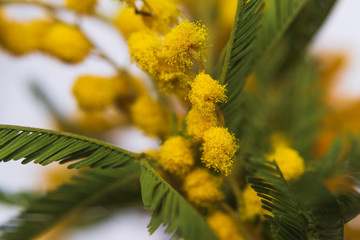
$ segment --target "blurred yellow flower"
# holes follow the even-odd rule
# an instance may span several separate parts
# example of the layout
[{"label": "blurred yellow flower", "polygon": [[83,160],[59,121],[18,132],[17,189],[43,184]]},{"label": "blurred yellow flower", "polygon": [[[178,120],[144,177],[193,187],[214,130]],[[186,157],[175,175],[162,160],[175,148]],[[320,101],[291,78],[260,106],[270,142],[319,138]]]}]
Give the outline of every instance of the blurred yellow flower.
[{"label": "blurred yellow flower", "polygon": [[51,26],[49,30],[45,35],[42,42],[41,48],[46,52],[67,62],[74,63],[80,62],[87,56],[91,49],[92,45],[81,31],[77,28],[73,26],[68,25],[61,23],[56,23]]},{"label": "blurred yellow flower", "polygon": [[159,154],[158,163],[167,171],[175,175],[180,176],[184,176],[191,168],[194,164],[194,158],[190,143],[187,140],[180,136],[173,136],[166,140],[163,144],[159,149]]},{"label": "blurred yellow flower", "polygon": [[130,107],[130,114],[133,122],[135,126],[142,130],[147,135],[156,137],[157,136],[164,137],[170,135],[172,129],[171,116],[167,109],[158,102],[153,100],[150,96],[146,95],[141,95],[143,96],[138,97],[134,103]]},{"label": "blurred yellow flower", "polygon": [[66,1],[65,5],[69,8],[82,13],[90,13],[94,11],[94,8],[97,3],[97,0],[64,0]]},{"label": "blurred yellow flower", "polygon": [[216,211],[207,217],[206,219],[209,225],[220,240],[244,240],[239,231],[237,223],[231,216],[220,211]]},{"label": "blurred yellow flower", "polygon": [[230,134],[226,128],[220,127],[212,127],[204,133],[203,140],[203,146],[202,144],[203,153],[201,158],[202,162],[207,166],[205,167],[216,169],[214,170],[219,171],[227,177],[231,172],[234,158],[235,158],[235,154],[238,148],[234,135]]},{"label": "blurred yellow flower", "polygon": [[169,33],[165,35],[164,39],[163,50],[161,54],[166,60],[169,64],[174,66],[178,66],[184,69],[189,69],[193,64],[192,60],[194,57],[194,52],[198,58],[202,57],[206,51],[205,49],[208,36],[205,26],[198,23],[193,23],[188,21],[190,20],[185,20],[175,27]]},{"label": "blurred yellow flower", "polygon": [[206,169],[198,168],[189,173],[185,178],[183,188],[189,201],[198,206],[208,208],[214,203],[223,199],[224,197],[220,189],[222,182],[220,178],[213,175]]},{"label": "blurred yellow flower", "polygon": [[203,136],[206,131],[212,127],[215,127],[219,125],[218,120],[214,112],[212,115],[206,116],[201,115],[199,111],[193,107],[188,113],[186,117],[186,126],[187,134],[193,137],[194,137],[194,139],[198,141],[202,141],[203,140]]},{"label": "blurred yellow flower", "polygon": [[25,54],[39,49],[41,41],[45,34],[51,24],[51,20],[44,19],[32,20],[28,22],[20,22],[12,20],[7,19],[4,12],[0,9],[0,43],[8,50],[14,54]]},{"label": "blurred yellow flower", "polygon": [[115,99],[116,93],[116,87],[115,78],[111,78],[99,76],[84,75],[77,78],[73,86],[73,93],[76,99],[79,106],[84,110],[90,111],[97,110],[102,110],[111,105]]},{"label": "blurred yellow flower", "polygon": [[265,212],[265,211],[261,206],[261,198],[257,195],[256,191],[252,189],[250,185],[248,184],[243,191],[243,200],[241,204],[240,213],[240,218],[244,221],[253,221],[258,217],[262,217]]},{"label": "blurred yellow flower", "polygon": [[193,107],[197,109],[203,116],[208,116],[212,115],[215,110],[215,103],[223,102],[227,99],[225,94],[226,88],[217,81],[211,78],[209,75],[202,72],[197,75],[195,79],[191,84],[191,89],[188,96],[190,101],[193,105]]},{"label": "blurred yellow flower", "polygon": [[143,8],[144,12],[149,12],[152,16],[143,16],[146,24],[151,28],[156,31],[160,33],[166,33],[172,25],[177,24],[179,16],[179,12],[177,6],[177,2],[174,0],[147,0]]},{"label": "blurred yellow flower", "polygon": [[135,8],[130,7],[126,7],[126,8],[121,9],[115,17],[114,21],[115,25],[125,38],[128,39],[132,33],[134,33],[140,31],[145,30],[147,27],[144,22],[141,15],[135,13]]},{"label": "blurred yellow flower", "polygon": [[289,180],[297,178],[303,174],[305,168],[303,159],[296,150],[290,148],[286,142],[280,141],[275,141],[273,144],[273,152],[264,156],[270,161],[271,161],[275,160],[279,167],[283,175],[286,180]]}]

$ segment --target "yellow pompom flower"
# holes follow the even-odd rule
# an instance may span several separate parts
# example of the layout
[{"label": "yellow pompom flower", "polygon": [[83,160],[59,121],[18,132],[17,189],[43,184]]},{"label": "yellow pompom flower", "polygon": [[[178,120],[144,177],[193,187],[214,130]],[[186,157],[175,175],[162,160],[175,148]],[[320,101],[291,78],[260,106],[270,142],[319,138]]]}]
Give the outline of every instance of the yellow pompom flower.
[{"label": "yellow pompom flower", "polygon": [[208,37],[206,27],[197,23],[192,23],[187,20],[185,20],[174,28],[167,34],[165,35],[164,40],[162,55],[170,65],[179,66],[185,69],[189,69],[193,64],[192,60],[194,52],[199,57],[204,55],[205,51],[206,43]]},{"label": "yellow pompom flower", "polygon": [[61,23],[56,23],[51,26],[49,30],[45,35],[42,42],[42,49],[46,52],[67,62],[76,63],[82,61],[88,54],[92,47],[91,43],[87,39],[84,35],[78,28]]},{"label": "yellow pompom flower", "polygon": [[117,15],[116,16],[114,20],[115,25],[125,38],[128,39],[133,33],[147,29],[147,27],[144,22],[141,16],[141,15],[135,13],[135,9],[130,7],[126,7],[126,8],[121,9]]},{"label": "yellow pompom flower", "polygon": [[257,195],[256,191],[252,189],[250,185],[247,185],[243,191],[243,197],[242,206],[240,209],[240,216],[243,221],[253,221],[258,217],[262,217],[265,212],[265,211],[261,206],[261,198]]},{"label": "yellow pompom flower", "polygon": [[207,222],[211,228],[220,240],[244,240],[239,231],[238,226],[236,222],[232,217],[225,213],[220,211],[216,211],[210,215],[206,218]]},{"label": "yellow pompom flower", "polygon": [[198,141],[202,141],[204,133],[209,129],[212,127],[215,127],[219,125],[219,124],[214,112],[212,115],[206,116],[201,115],[199,111],[193,108],[188,113],[185,120],[186,120],[186,126],[187,134],[193,137],[194,137],[194,139]]},{"label": "yellow pompom flower", "polygon": [[134,103],[130,107],[130,114],[134,125],[140,129],[146,134],[150,136],[159,136],[163,137],[169,135],[172,129],[171,116],[167,109],[158,102],[153,100],[150,96],[146,95],[141,95],[143,96],[138,97]]},{"label": "yellow pompom flower", "polygon": [[160,33],[165,33],[169,30],[169,26],[177,24],[179,15],[179,11],[177,7],[177,4],[175,0],[147,0],[146,3],[148,4],[144,4],[143,11],[148,12],[152,15],[150,16],[143,16],[146,24],[151,28],[156,31]]},{"label": "yellow pompom flower", "polygon": [[194,164],[194,158],[190,143],[187,140],[180,136],[173,136],[166,140],[163,145],[159,149],[159,156],[158,163],[167,171],[175,175],[180,176],[184,176],[191,168]]},{"label": "yellow pompom flower", "polygon": [[51,21],[45,19],[41,20],[34,20],[27,22],[22,22],[14,21],[6,19],[5,13],[0,9],[0,43],[8,50],[14,54],[25,54],[39,49],[42,39],[51,24]]},{"label": "yellow pompom flower", "polygon": [[201,158],[202,162],[207,166],[205,167],[216,169],[214,170],[219,171],[226,176],[230,174],[232,169],[233,161],[236,152],[238,148],[234,135],[230,134],[226,128],[220,127],[212,127],[204,133],[203,138],[203,146],[202,144],[203,153]]},{"label": "yellow pompom flower", "polygon": [[67,7],[74,10],[78,12],[85,13],[89,13],[93,12],[95,6],[97,2],[97,0],[65,0],[66,2],[66,7]]},{"label": "yellow pompom flower", "polygon": [[155,69],[158,64],[158,59],[156,55],[161,47],[161,39],[157,36],[155,32],[149,31],[141,31],[135,33],[131,35],[128,41],[128,45],[131,57],[137,62],[142,70],[151,74],[155,74]]},{"label": "yellow pompom flower", "polygon": [[98,76],[83,75],[77,78],[73,86],[73,93],[76,99],[79,106],[84,110],[91,111],[98,110],[102,110],[111,105],[115,99],[116,93],[116,84],[114,78],[109,78]]},{"label": "yellow pompom flower", "polygon": [[189,201],[198,206],[208,208],[214,203],[223,199],[224,196],[220,190],[220,188],[222,181],[220,178],[213,175],[206,169],[198,168],[189,173],[184,179],[183,188]]},{"label": "yellow pompom flower", "polygon": [[274,147],[273,151],[272,153],[265,156],[269,161],[271,161],[275,160],[279,167],[283,175],[286,180],[296,179],[297,178],[303,174],[305,168],[303,159],[296,150],[295,150],[291,148],[285,143],[281,141],[277,141],[273,147]]},{"label": "yellow pompom flower", "polygon": [[223,102],[227,99],[225,94],[226,88],[217,81],[211,78],[209,75],[202,72],[197,75],[195,79],[191,84],[191,89],[189,93],[188,97],[194,108],[195,108],[204,116],[210,116],[215,110],[215,103]]}]

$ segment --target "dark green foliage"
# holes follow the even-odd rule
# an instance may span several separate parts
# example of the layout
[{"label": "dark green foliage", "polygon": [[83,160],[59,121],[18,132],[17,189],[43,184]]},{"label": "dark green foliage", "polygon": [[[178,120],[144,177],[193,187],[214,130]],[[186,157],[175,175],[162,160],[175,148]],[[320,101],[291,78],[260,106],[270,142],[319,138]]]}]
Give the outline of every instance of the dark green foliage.
[{"label": "dark green foliage", "polygon": [[267,55],[270,50],[277,44],[285,32],[289,27],[306,3],[310,1],[306,0],[267,0],[266,10],[264,14],[262,23],[261,28],[257,35],[255,49],[255,55],[258,63],[263,57]]},{"label": "dark green foliage", "polygon": [[284,35],[288,38],[292,54],[292,58],[297,58],[298,60],[305,55],[309,43],[322,25],[337,1],[338,0],[312,0],[307,2],[305,6],[300,12],[297,17],[289,28],[288,32]]},{"label": "dark green foliage", "polygon": [[245,83],[246,78],[250,74],[253,67],[254,60],[254,44],[259,24],[262,16],[261,12],[264,7],[263,0],[255,0],[247,2],[246,0],[238,0],[238,6],[234,25],[230,39],[227,45],[227,50],[220,79],[220,83],[227,84],[227,94],[228,98],[227,102],[221,105],[222,110],[226,121],[226,127],[227,127],[238,136],[239,117],[238,112],[238,106],[241,96],[241,92]]},{"label": "dark green foliage", "polygon": [[272,213],[264,215],[270,223],[276,240],[307,240],[306,221],[299,213],[299,207],[297,202],[293,197],[290,192],[288,184],[283,177],[281,172],[275,162],[270,162],[261,158],[248,158],[246,162],[246,166],[251,175],[248,180],[252,187],[258,194],[258,196],[262,198],[262,207]]},{"label": "dark green foliage", "polygon": [[116,168],[124,166],[132,162],[138,155],[108,144],[92,139],[72,134],[40,129],[23,127],[0,125],[0,161],[6,162],[12,160],[17,160],[22,159],[23,164],[33,161],[42,165],[46,165],[56,161],[60,161],[60,163],[66,163],[77,160],[76,162],[69,165],[69,168],[81,168],[89,166],[95,168]]},{"label": "dark green foliage", "polygon": [[40,193],[28,192],[24,192],[12,193],[0,190],[0,203],[2,204],[6,204],[11,205],[24,207],[28,206],[31,201],[41,196],[41,194]]},{"label": "dark green foliage", "polygon": [[171,234],[172,232],[176,236],[181,237],[187,240],[206,240],[217,239],[201,214],[196,211],[187,200],[186,200],[162,178],[156,173],[148,163],[143,162],[141,166],[141,189],[142,197],[145,208],[150,210],[152,213],[152,218],[148,226],[150,234],[154,232],[162,223],[167,227],[166,232]]},{"label": "dark green foliage", "polygon": [[6,224],[0,227],[0,239],[14,240],[25,239],[32,239],[42,233],[59,223],[67,217],[82,214],[89,208],[109,206],[117,207],[132,206],[140,204],[140,186],[138,181],[140,172],[139,162],[134,162],[123,168],[114,170],[97,170],[95,169],[82,171],[78,176],[74,177],[72,183],[66,184],[40,198],[30,203],[26,210]]}]

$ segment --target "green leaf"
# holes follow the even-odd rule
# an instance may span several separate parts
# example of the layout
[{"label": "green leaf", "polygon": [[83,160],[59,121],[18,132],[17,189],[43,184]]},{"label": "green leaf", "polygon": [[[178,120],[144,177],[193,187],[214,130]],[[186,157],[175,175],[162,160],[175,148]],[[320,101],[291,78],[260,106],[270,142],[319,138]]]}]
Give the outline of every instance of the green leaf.
[{"label": "green leaf", "polygon": [[220,106],[223,112],[226,121],[226,125],[230,130],[236,134],[239,121],[237,118],[237,106],[239,101],[240,95],[247,77],[250,73],[253,67],[254,60],[254,44],[262,14],[261,13],[264,7],[264,3],[263,0],[253,0],[249,1],[245,0],[239,0],[235,20],[230,39],[227,45],[227,50],[224,61],[222,72],[220,78],[220,82],[223,84],[227,84],[227,91],[228,101]]},{"label": "green leaf", "polygon": [[262,198],[262,208],[272,213],[264,215],[269,221],[276,240],[307,240],[307,224],[299,213],[299,207],[297,202],[291,195],[287,181],[284,178],[279,168],[275,162],[271,162],[261,158],[248,158],[246,162],[246,166],[249,172],[252,173],[248,179],[251,186],[258,194],[258,196]]},{"label": "green leaf", "polygon": [[307,52],[305,50],[309,43],[322,25],[337,1],[338,0],[311,0],[313,1],[308,1],[304,8],[303,8],[289,28],[287,35],[289,38],[289,42],[291,45],[292,53],[297,57],[305,54]]},{"label": "green leaf", "polygon": [[[277,44],[296,17],[309,0],[267,0],[266,7],[261,27],[258,33],[256,40],[255,53],[257,61],[256,66],[263,57],[267,55],[270,50]],[[320,1],[318,0],[310,0],[313,1]]]},{"label": "green leaf", "polygon": [[13,193],[0,190],[0,203],[9,205],[20,206],[24,207],[28,206],[31,201],[41,196],[41,194],[34,192],[21,192]]},{"label": "green leaf", "polygon": [[116,168],[124,166],[132,162],[134,158],[136,158],[140,155],[129,152],[114,146],[97,140],[68,133],[64,133],[48,130],[16,126],[0,125],[0,161],[6,162],[12,160],[17,160],[22,159],[22,165],[33,161],[42,165],[46,165],[56,161],[60,161],[60,163],[66,163],[72,161],[77,161],[69,165],[69,168],[82,168],[88,166],[94,168]]},{"label": "green leaf", "polygon": [[155,232],[158,227],[163,223],[167,227],[166,232],[170,234],[175,232],[174,236],[179,236],[187,240],[206,240],[217,239],[201,214],[199,213],[173,188],[162,178],[158,175],[152,167],[147,162],[142,162],[141,167],[141,178],[140,176],[142,197],[145,208],[149,209],[152,213],[152,218],[148,226],[150,234],[151,233]]},{"label": "green leaf", "polygon": [[343,218],[345,223],[349,222],[351,220],[357,216],[360,212],[360,195],[358,192],[354,191],[353,192],[349,192],[340,194],[336,196],[336,199],[339,205],[342,217]]},{"label": "green leaf", "polygon": [[32,202],[28,208],[18,216],[4,225],[0,227],[0,238],[10,240],[31,239],[46,231],[68,217],[80,214],[87,208],[99,206],[108,206],[108,202],[115,202],[119,205],[130,205],[141,203],[139,178],[140,170],[139,162],[134,162],[120,169],[112,170],[102,170],[94,169],[81,171],[79,176],[74,177],[73,183],[66,184],[51,192],[43,197]]},{"label": "green leaf", "polygon": [[329,191],[323,183],[323,179],[315,172],[307,172],[291,186],[292,195],[296,197],[298,203],[301,204],[303,215],[308,218],[309,225],[309,229],[312,233],[313,236],[320,240],[342,240],[344,233],[344,221],[342,215],[341,209],[335,197]]}]

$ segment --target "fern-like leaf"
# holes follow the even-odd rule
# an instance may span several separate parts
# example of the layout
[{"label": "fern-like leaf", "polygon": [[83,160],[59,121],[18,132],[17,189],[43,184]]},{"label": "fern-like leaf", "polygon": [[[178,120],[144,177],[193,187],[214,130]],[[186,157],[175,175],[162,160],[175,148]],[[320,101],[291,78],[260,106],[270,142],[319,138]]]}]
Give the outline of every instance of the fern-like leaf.
[{"label": "fern-like leaf", "polygon": [[95,168],[116,168],[124,166],[132,162],[139,155],[124,150],[97,140],[68,133],[64,133],[48,130],[24,127],[0,125],[0,161],[6,162],[12,160],[16,160],[23,159],[21,163],[25,164],[32,161],[42,165],[46,165],[56,161],[60,161],[60,163],[66,163],[72,161],[76,161],[68,166],[70,168],[81,168],[89,166]]},{"label": "fern-like leaf", "polygon": [[254,44],[258,28],[262,14],[261,13],[264,7],[264,3],[263,0],[254,0],[250,1],[244,0],[239,0],[234,25],[230,39],[227,45],[227,49],[223,63],[223,69],[220,78],[220,82],[227,85],[227,93],[228,99],[226,103],[221,105],[221,108],[224,114],[226,121],[226,126],[236,135],[239,121],[238,116],[238,107],[239,98],[247,77],[250,73],[253,67],[254,60]]},{"label": "fern-like leaf", "polygon": [[[66,218],[75,214],[79,213],[88,207],[101,206],[108,206],[108,202],[114,202],[114,195],[118,205],[141,204],[139,177],[140,171],[139,162],[135,162],[120,169],[112,170],[102,170],[94,169],[82,171],[79,176],[74,177],[73,183],[66,184],[55,190],[49,193],[43,197],[32,202],[28,208],[18,216],[4,225],[0,227],[0,239],[14,240],[25,239],[32,239],[42,233],[54,226]],[[127,188],[132,189],[128,195]]]},{"label": "fern-like leaf", "polygon": [[276,239],[281,240],[307,240],[306,223],[303,218],[299,214],[299,207],[295,199],[291,195],[288,185],[277,165],[275,162],[270,162],[261,158],[249,158],[247,161],[247,168],[253,175],[248,178],[248,180],[252,187],[258,194],[261,199],[262,207],[271,214],[265,214],[265,217],[269,220]]},{"label": "fern-like leaf", "polygon": [[217,239],[203,217],[174,189],[163,179],[156,173],[148,163],[143,162],[141,168],[141,189],[144,206],[152,212],[152,218],[148,226],[150,233],[153,233],[162,223],[167,226],[166,232],[170,234],[175,232],[174,236],[179,236],[187,240],[206,240]]},{"label": "fern-like leaf", "polygon": [[30,192],[22,192],[12,193],[1,190],[0,191],[0,203],[3,204],[18,206],[24,207],[28,206],[31,201],[41,196],[41,194]]},{"label": "fern-like leaf", "polygon": [[[257,61],[256,65],[263,57],[267,55],[272,48],[277,44],[299,13],[305,6],[308,0],[267,0],[267,5],[266,10],[264,14],[263,21],[256,40],[255,53]],[[320,1],[318,0],[311,0],[314,1]]]}]

